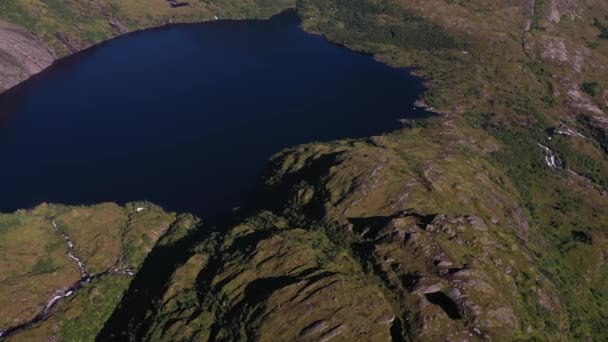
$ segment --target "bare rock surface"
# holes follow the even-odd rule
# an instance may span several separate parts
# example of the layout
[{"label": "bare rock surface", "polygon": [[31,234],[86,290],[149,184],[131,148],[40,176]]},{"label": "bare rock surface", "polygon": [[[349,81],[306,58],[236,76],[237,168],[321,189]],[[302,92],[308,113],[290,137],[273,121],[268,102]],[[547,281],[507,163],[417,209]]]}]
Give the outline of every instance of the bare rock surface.
[{"label": "bare rock surface", "polygon": [[21,82],[31,76],[41,71],[52,64],[56,58],[55,53],[51,50],[36,36],[16,26],[6,23],[0,22],[0,91],[3,91]]}]

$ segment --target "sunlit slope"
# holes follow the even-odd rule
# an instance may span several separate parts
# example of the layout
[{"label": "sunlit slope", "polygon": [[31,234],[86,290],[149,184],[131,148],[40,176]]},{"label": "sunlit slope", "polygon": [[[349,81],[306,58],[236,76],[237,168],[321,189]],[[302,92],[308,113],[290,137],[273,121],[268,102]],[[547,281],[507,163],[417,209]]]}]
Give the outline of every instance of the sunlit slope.
[{"label": "sunlit slope", "polygon": [[[44,204],[32,210],[0,215],[0,254],[3,260],[0,284],[2,307],[0,314],[0,331],[11,332],[12,328],[24,327],[8,337],[15,340],[38,340],[54,336],[62,340],[91,340],[97,334],[113,311],[146,257],[164,234],[169,233],[179,236],[179,231],[192,227],[196,221],[190,216],[178,216],[147,203],[133,203],[122,207],[110,203],[87,207],[69,207]],[[171,244],[168,240],[158,245]]]}]

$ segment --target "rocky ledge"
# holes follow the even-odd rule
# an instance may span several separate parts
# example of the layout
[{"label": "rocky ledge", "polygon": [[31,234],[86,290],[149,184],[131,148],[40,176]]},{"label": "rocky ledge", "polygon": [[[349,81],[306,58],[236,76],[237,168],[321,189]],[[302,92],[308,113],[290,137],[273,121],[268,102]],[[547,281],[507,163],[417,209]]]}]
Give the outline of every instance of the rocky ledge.
[{"label": "rocky ledge", "polygon": [[54,52],[47,47],[38,37],[17,26],[0,22],[0,92],[5,90],[14,86],[51,65],[56,58]]}]

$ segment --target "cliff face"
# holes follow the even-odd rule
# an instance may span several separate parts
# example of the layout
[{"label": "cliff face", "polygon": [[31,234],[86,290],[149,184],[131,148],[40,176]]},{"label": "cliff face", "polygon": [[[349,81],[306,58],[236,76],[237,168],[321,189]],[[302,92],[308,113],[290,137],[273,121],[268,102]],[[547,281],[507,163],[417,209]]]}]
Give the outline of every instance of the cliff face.
[{"label": "cliff face", "polygon": [[21,82],[51,65],[56,58],[55,53],[50,49],[46,45],[40,38],[22,28],[13,25],[0,22],[0,92],[5,90]]}]

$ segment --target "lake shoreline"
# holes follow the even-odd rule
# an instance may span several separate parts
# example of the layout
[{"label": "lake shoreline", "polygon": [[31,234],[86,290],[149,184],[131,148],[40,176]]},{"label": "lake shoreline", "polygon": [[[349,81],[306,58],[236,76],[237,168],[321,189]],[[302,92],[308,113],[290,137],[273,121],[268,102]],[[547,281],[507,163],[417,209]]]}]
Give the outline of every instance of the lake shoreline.
[{"label": "lake shoreline", "polygon": [[[12,122],[37,120],[41,113],[56,107],[71,113],[54,113],[45,117],[48,126],[56,129],[79,122],[94,135],[105,134],[100,128],[90,127],[90,120],[97,120],[97,107],[89,107],[81,98],[88,97],[95,98],[110,111],[118,109],[128,115],[129,125],[123,128],[103,122],[107,132],[123,131],[125,136],[137,133],[150,118],[147,111],[156,109],[148,101],[156,101],[156,107],[167,107],[164,113],[187,110],[192,113],[187,116],[170,120],[172,125],[182,125],[181,120],[200,121],[196,113],[201,112],[209,113],[231,111],[235,119],[256,122],[261,133],[270,125],[279,125],[274,114],[268,112],[277,110],[289,113],[298,137],[271,138],[270,131],[263,140],[265,145],[272,146],[261,159],[266,165],[269,157],[286,148],[318,141],[331,141],[350,138],[357,139],[391,132],[402,127],[401,119],[430,116],[434,114],[413,106],[426,89],[423,80],[412,75],[409,68],[394,68],[378,61],[365,52],[351,50],[317,35],[313,35],[302,29],[296,10],[291,8],[267,20],[224,20],[195,24],[172,24],[164,27],[148,29],[118,37],[59,60],[44,72],[36,75],[19,85],[0,95],[0,104],[5,112],[4,118],[9,128]],[[151,197],[142,196],[125,198],[103,195],[93,198],[71,194],[68,201],[52,194],[65,191],[37,180],[39,194],[31,198],[27,204],[7,208],[8,199],[4,201],[3,211],[12,211],[35,206],[42,202],[59,203],[70,205],[90,205],[102,202],[126,203],[136,200],[146,200],[176,212],[190,212],[202,217],[210,217],[192,205],[185,207],[163,203],[162,198],[149,192]],[[245,107],[236,107],[227,104],[234,101],[234,95],[245,94],[244,101],[251,101],[246,84],[242,91],[224,93],[224,99],[206,110],[207,102],[194,102],[187,94],[204,88],[208,94],[221,91],[222,87],[233,87],[237,82],[250,84],[258,89],[261,84],[268,90],[257,90],[263,102]],[[27,94],[49,92],[41,85],[68,81],[71,78],[82,84],[67,91],[58,90],[52,95],[44,95],[44,101],[51,101],[31,112],[31,118],[13,114],[26,104],[33,105]],[[53,151],[77,151],[83,155],[107,155],[112,150],[97,144],[92,149],[76,148],[74,134],[81,135],[75,126],[62,134],[60,144]],[[258,140],[248,125],[230,121],[238,127],[223,126],[204,134],[216,136],[209,143],[227,142],[231,139],[218,135],[220,131],[239,129],[250,138],[236,138]],[[225,64],[230,80],[218,74],[215,84],[196,76],[181,80],[174,77],[177,69],[184,75],[193,72],[213,74]],[[76,174],[72,177],[55,172],[56,176],[40,175],[34,178],[47,177],[50,183],[58,183],[57,177],[65,178],[65,182],[82,177]],[[140,84],[142,89],[133,102],[128,94],[134,91],[134,86],[121,85],[121,83],[142,82],[137,79],[147,79]],[[180,40],[192,46],[185,49],[168,41],[152,42],[157,36]],[[244,145],[229,152],[217,154],[216,160],[225,160],[226,155],[248,153]],[[282,70],[266,65],[268,56],[276,56],[278,65],[292,65]],[[38,150],[28,149],[13,157],[18,161],[25,156],[33,159]],[[311,85],[327,82],[325,92],[311,91],[307,82]],[[151,170],[156,163],[170,165],[174,162],[156,160],[151,155],[147,161]],[[160,85],[150,90],[161,92],[156,96],[143,90],[150,85],[149,78]],[[246,38],[248,27],[255,27],[258,37],[253,40]],[[130,187],[129,183],[117,184],[99,190],[107,194],[111,188]],[[192,163],[180,149],[168,153],[185,155],[178,164]],[[82,183],[81,188],[95,187],[98,177]],[[145,173],[149,172],[126,160],[131,169]],[[191,131],[188,139],[201,139],[201,132]],[[189,69],[174,63],[174,58],[187,61]],[[164,134],[164,125],[154,124],[155,133]],[[251,162],[233,163],[229,169],[238,169]],[[330,101],[326,95],[336,91],[339,99]],[[120,151],[129,139],[122,142],[111,143]],[[211,61],[218,66],[206,71],[204,64]],[[204,33],[203,40],[191,39],[196,32]],[[162,54],[157,62],[146,57],[151,54]],[[82,169],[81,174],[99,173],[92,168]],[[170,180],[155,179],[148,184],[166,183]],[[97,74],[89,80],[79,79],[90,73]],[[277,37],[272,39],[263,38],[267,31]],[[377,85],[373,87],[365,86],[364,78]],[[247,60],[231,57],[252,54]],[[110,91],[115,98],[102,96],[104,91]],[[331,82],[323,81],[332,73],[336,73]],[[303,133],[296,129],[297,125],[308,127]],[[279,83],[290,84],[294,78],[300,81],[287,87]],[[166,120],[159,112],[153,120]],[[29,169],[38,169],[46,167],[39,163]],[[201,193],[210,190],[205,186],[199,186]],[[285,48],[292,55],[281,57]],[[149,69],[139,68],[141,63],[150,65]],[[258,74],[251,74],[251,68],[259,68]],[[214,53],[222,54],[225,49],[227,55],[214,57]],[[110,89],[124,87],[123,93]],[[146,108],[130,103],[146,103]],[[81,138],[87,141],[91,135],[84,134]],[[221,39],[211,38],[217,35],[227,35]],[[134,110],[142,113],[135,115],[127,113]],[[35,187],[29,182],[21,187]],[[250,114],[251,108],[261,114]],[[22,178],[28,172],[15,174]],[[244,205],[237,202],[229,208]],[[251,184],[243,184],[243,188],[251,188]],[[193,130],[189,124],[182,129]],[[87,67],[92,62],[100,66]],[[92,119],[82,118],[82,112]],[[49,139],[56,134],[47,132]],[[21,145],[32,145],[24,140]],[[257,182],[260,175],[251,178]],[[41,159],[54,160],[41,155]],[[33,127],[45,125],[32,123]],[[256,166],[260,161],[251,160]],[[189,144],[183,148],[190,151]],[[182,91],[170,90],[177,87]],[[179,183],[185,189],[188,185]],[[122,116],[115,121],[126,119]],[[76,73],[76,68],[84,68]],[[134,182],[144,182],[133,178]],[[166,100],[155,99],[160,96]]]},{"label": "lake shoreline", "polygon": [[[25,37],[38,39],[37,43],[41,45],[37,48],[47,49],[52,57],[50,64],[44,63],[46,66],[42,65],[41,69],[32,73],[27,77],[19,82],[5,89],[0,88],[0,95],[5,93],[17,87],[58,64],[64,63],[66,59],[72,58],[79,54],[86,53],[87,50],[97,48],[112,41],[143,32],[157,30],[174,26],[203,24],[218,21],[241,21],[246,20],[259,21],[268,20],[272,17],[291,10],[297,11],[296,5],[293,5],[282,9],[269,15],[258,18],[222,18],[212,17],[199,20],[189,20],[179,17],[171,18],[166,22],[129,30],[123,25],[116,31],[114,36],[109,38],[82,46],[74,46],[69,39],[63,38],[62,33],[57,33],[58,39],[67,47],[70,52],[66,54],[59,54],[55,51],[35,33],[24,28],[7,21],[5,25],[13,31],[21,34]],[[107,23],[115,29],[115,25],[111,22]],[[0,20],[0,24],[2,24],[3,20]],[[123,32],[123,29],[128,30]],[[4,28],[0,26],[0,29]]]}]

